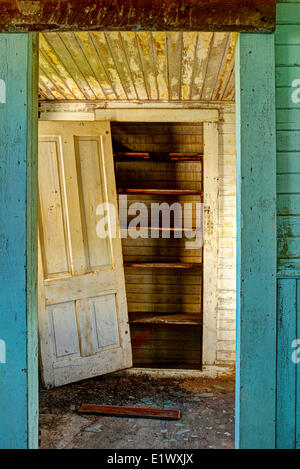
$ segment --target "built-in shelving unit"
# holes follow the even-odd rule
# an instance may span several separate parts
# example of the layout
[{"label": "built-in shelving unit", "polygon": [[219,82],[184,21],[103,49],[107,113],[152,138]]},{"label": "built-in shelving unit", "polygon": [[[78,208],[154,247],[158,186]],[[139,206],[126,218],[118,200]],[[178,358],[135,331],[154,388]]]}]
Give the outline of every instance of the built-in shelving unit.
[{"label": "built-in shelving unit", "polygon": [[[151,216],[142,222],[140,227],[130,226],[131,216],[128,211],[122,220],[125,209],[123,201],[120,217],[125,275],[134,365],[171,368],[201,368],[202,340],[202,286],[203,260],[201,248],[187,249],[187,243],[190,239],[186,234],[196,230],[196,219],[193,215],[191,226],[185,228],[183,219],[178,224],[178,215],[171,214],[170,227],[165,227],[162,218],[157,226],[151,226]],[[132,204],[141,203],[149,209],[152,203],[157,204],[189,203],[195,208],[195,203],[203,202],[203,156],[202,152],[184,151],[186,149],[194,147],[202,149],[201,127],[172,124],[155,125],[115,124],[116,132],[114,136],[115,148],[114,156],[118,195],[127,195],[127,210]],[[140,236],[130,236],[131,230],[143,232]],[[171,151],[172,147],[176,150],[182,147],[183,151]],[[166,237],[166,231],[171,235]]]}]

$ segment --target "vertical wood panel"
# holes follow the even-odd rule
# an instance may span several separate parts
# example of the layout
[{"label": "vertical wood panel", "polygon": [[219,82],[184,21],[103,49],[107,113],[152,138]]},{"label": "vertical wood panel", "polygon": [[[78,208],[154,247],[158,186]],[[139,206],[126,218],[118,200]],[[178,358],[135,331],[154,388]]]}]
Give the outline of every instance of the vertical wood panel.
[{"label": "vertical wood panel", "polygon": [[292,360],[292,343],[295,338],[297,315],[297,283],[296,279],[278,279],[278,318],[277,326],[278,330],[277,337],[277,344],[278,348],[277,357],[277,419],[276,417],[277,428],[276,445],[278,449],[291,449],[295,448],[295,435],[296,385],[296,366]]},{"label": "vertical wood panel", "polygon": [[217,352],[217,320],[218,298],[218,228],[219,208],[218,204],[219,200],[219,176],[218,125],[215,123],[204,123],[204,202],[205,206],[204,245],[203,298],[203,363],[207,365],[212,365],[216,364]]},{"label": "vertical wood panel", "polygon": [[[300,449],[300,363],[297,363],[296,370],[296,397],[295,395],[296,403],[296,419],[295,417],[296,423],[296,433],[295,437],[296,449]],[[297,293],[296,291],[297,299],[297,308],[296,329],[296,338],[300,340],[300,280],[298,277],[297,282]],[[300,343],[297,347],[297,357],[299,361],[300,355]]]},{"label": "vertical wood panel", "polygon": [[[37,46],[36,37],[29,34],[2,35],[0,37],[0,78],[6,82],[6,102],[0,104],[0,139],[1,143],[0,164],[0,198],[1,202],[0,223],[0,259],[1,295],[0,318],[0,339],[6,342],[6,363],[0,364],[1,379],[0,396],[0,447],[5,448],[24,448],[37,446],[37,404],[37,356],[36,261],[37,196],[36,175],[36,138],[37,108],[36,104],[37,54]],[[27,197],[30,203],[27,207]]]},{"label": "vertical wood panel", "polygon": [[236,425],[236,445],[240,448],[275,448],[275,400],[276,366],[276,202],[275,93],[274,37],[270,35],[240,34],[237,45],[236,64],[237,90],[237,174],[239,182],[237,189],[238,216],[237,241],[238,263],[237,272],[237,362]]},{"label": "vertical wood panel", "polygon": [[28,447],[34,449],[38,447],[38,377],[38,290],[37,286],[38,282],[38,216],[38,61],[39,39],[38,34],[28,34],[28,66],[27,85],[28,89],[27,100],[27,118],[28,122],[27,133],[27,202],[26,213],[27,235],[27,359],[28,381]]}]

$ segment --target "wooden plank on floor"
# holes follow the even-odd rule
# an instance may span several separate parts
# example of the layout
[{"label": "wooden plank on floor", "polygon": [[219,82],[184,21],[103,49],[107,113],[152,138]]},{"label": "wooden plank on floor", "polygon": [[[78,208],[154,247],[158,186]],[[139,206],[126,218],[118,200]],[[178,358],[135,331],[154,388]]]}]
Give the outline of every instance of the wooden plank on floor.
[{"label": "wooden plank on floor", "polygon": [[78,410],[79,413],[84,414],[98,414],[107,416],[122,417],[149,418],[167,420],[180,420],[180,411],[171,409],[164,409],[144,408],[130,407],[108,406],[86,404],[81,406]]}]

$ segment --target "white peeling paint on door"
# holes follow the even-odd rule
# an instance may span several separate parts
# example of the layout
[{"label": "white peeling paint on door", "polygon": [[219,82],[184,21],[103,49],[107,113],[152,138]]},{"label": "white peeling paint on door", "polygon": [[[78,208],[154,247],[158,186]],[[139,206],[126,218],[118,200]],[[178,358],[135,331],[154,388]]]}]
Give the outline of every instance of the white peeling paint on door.
[{"label": "white peeling paint on door", "polygon": [[43,380],[47,387],[59,386],[132,366],[131,349],[121,245],[120,238],[102,239],[97,236],[97,207],[103,203],[108,207],[117,205],[110,127],[109,122],[40,122],[39,133],[39,322]]}]

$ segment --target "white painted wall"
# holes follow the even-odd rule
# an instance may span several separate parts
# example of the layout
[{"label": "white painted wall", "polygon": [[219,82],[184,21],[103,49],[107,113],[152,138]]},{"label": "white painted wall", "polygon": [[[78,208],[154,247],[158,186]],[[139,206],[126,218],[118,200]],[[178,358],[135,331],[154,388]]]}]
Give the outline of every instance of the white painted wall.
[{"label": "white painted wall", "polygon": [[219,222],[219,248],[218,271],[218,315],[217,322],[218,326],[217,337],[217,364],[233,364],[235,360],[235,341],[236,319],[236,174],[235,121],[235,106],[231,104],[222,107],[220,111],[219,144],[219,171],[220,179]]}]

